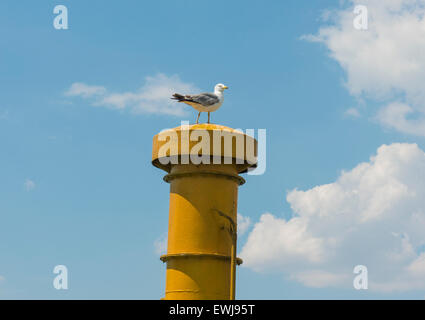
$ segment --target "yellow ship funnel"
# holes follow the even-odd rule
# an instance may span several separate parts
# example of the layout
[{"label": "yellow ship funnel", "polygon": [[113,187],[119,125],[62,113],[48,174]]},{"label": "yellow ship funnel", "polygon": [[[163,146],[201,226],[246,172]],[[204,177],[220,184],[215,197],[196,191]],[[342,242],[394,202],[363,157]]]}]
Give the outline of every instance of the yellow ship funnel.
[{"label": "yellow ship funnel", "polygon": [[243,261],[236,257],[238,186],[246,182],[239,174],[247,171],[248,168],[256,166],[257,156],[257,141],[244,133],[224,126],[212,124],[197,124],[192,126],[186,125],[163,131],[153,137],[152,164],[168,173],[163,179],[170,184],[170,194],[168,240],[167,253],[159,258],[167,264],[165,299],[188,300],[221,299],[219,300],[235,299],[235,281],[236,265]]}]

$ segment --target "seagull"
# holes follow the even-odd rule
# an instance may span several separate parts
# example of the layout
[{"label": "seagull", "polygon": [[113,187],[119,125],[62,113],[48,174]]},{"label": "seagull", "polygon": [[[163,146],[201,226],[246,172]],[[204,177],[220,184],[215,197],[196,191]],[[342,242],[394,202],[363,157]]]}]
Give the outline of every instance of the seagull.
[{"label": "seagull", "polygon": [[196,122],[198,124],[199,119],[201,112],[208,112],[208,123],[210,123],[210,113],[219,109],[222,104],[224,99],[223,96],[223,91],[229,88],[223,84],[219,83],[214,88],[214,93],[203,93],[195,95],[182,95],[177,93],[173,94],[173,98],[171,99],[188,104],[198,111],[199,111],[198,116]]}]

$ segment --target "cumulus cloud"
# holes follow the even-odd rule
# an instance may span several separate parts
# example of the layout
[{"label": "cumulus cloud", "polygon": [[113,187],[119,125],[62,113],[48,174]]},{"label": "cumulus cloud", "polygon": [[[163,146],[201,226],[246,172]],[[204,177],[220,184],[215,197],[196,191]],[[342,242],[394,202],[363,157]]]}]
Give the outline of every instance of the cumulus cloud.
[{"label": "cumulus cloud", "polygon": [[251,221],[250,217],[244,216],[242,214],[238,213],[237,216],[237,225],[238,231],[237,229],[238,235],[242,235],[248,230],[251,225]]},{"label": "cumulus cloud", "polygon": [[[383,111],[378,113],[377,118],[383,124],[405,133],[425,136],[424,124],[425,120],[425,92],[422,87],[425,82],[425,15],[425,0],[350,0],[347,8],[327,12],[326,16],[328,23],[320,28],[317,34],[304,36],[306,40],[324,43],[329,50],[329,55],[338,62],[347,74],[346,85],[351,94],[359,98],[369,98],[383,104]],[[354,14],[352,9],[358,5],[365,5],[368,10],[368,30],[357,30],[353,25]],[[393,106],[398,101],[398,109]]]},{"label": "cumulus cloud", "polygon": [[167,233],[164,233],[163,235],[154,241],[154,250],[157,255],[161,255],[166,254],[167,250],[167,245],[168,237]]},{"label": "cumulus cloud", "polygon": [[101,86],[93,86],[87,85],[83,83],[73,83],[66,93],[65,94],[65,95],[70,96],[80,96],[86,98],[92,97],[98,95],[102,95],[106,93],[106,88],[105,88]]},{"label": "cumulus cloud", "polygon": [[176,92],[189,93],[194,93],[200,91],[193,84],[183,82],[177,75],[168,76],[164,74],[158,74],[155,76],[145,78],[145,82],[142,87],[135,91],[121,92],[111,92],[102,86],[94,85],[88,85],[80,82],[74,83],[71,86],[65,93],[66,96],[77,96],[88,100],[91,105],[99,107],[105,107],[113,109],[129,110],[132,114],[163,114],[180,116],[185,114],[184,105],[173,102],[170,98],[172,94]]},{"label": "cumulus cloud", "polygon": [[349,283],[351,278],[349,274],[339,274],[325,271],[321,270],[310,270],[308,271],[304,271],[292,274],[291,278],[301,283],[306,286],[315,288],[330,287],[337,287],[342,285],[345,283]]},{"label": "cumulus cloud", "polygon": [[345,115],[355,118],[361,117],[360,116],[360,111],[359,113],[358,109],[354,108],[350,108],[345,111]]},{"label": "cumulus cloud", "polygon": [[29,191],[33,190],[36,186],[35,182],[29,179],[27,179],[24,183],[24,187],[26,191]]},{"label": "cumulus cloud", "polygon": [[417,117],[413,119],[407,119],[411,114],[415,114],[414,109],[408,105],[403,103],[391,103],[387,106],[382,108],[378,111],[377,118],[384,126],[397,129],[399,131],[410,134],[417,135],[425,136],[425,115]]},{"label": "cumulus cloud", "polygon": [[425,289],[425,216],[425,153],[415,144],[403,144],[396,143],[380,147],[370,161],[361,163],[351,170],[342,172],[337,181],[324,185],[320,185],[305,191],[294,189],[287,194],[287,199],[294,213],[293,217],[289,220],[267,213],[263,214],[252,230],[240,254],[247,266],[257,271],[266,272],[279,272],[308,286],[317,287],[339,286],[352,288],[353,268],[357,265],[365,265],[369,271],[369,290],[385,291]]}]

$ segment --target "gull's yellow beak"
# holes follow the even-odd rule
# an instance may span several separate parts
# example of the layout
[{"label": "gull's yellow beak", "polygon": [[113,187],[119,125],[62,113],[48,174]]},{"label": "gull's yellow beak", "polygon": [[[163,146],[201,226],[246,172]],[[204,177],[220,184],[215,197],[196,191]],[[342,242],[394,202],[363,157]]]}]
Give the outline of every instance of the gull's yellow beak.
[{"label": "gull's yellow beak", "polygon": [[228,86],[223,86],[223,89],[228,89]]}]

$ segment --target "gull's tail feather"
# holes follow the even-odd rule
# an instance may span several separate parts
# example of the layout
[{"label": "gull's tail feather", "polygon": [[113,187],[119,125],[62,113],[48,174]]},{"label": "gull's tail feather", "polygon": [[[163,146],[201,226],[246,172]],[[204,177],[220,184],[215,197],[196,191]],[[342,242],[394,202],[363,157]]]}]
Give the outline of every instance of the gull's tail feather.
[{"label": "gull's tail feather", "polygon": [[172,98],[171,99],[179,101],[177,102],[192,101],[191,97],[188,95],[184,96],[180,94],[176,93],[174,93]]},{"label": "gull's tail feather", "polygon": [[172,98],[170,99],[176,100],[180,102],[185,101],[185,97],[183,95],[176,93],[174,93]]}]

